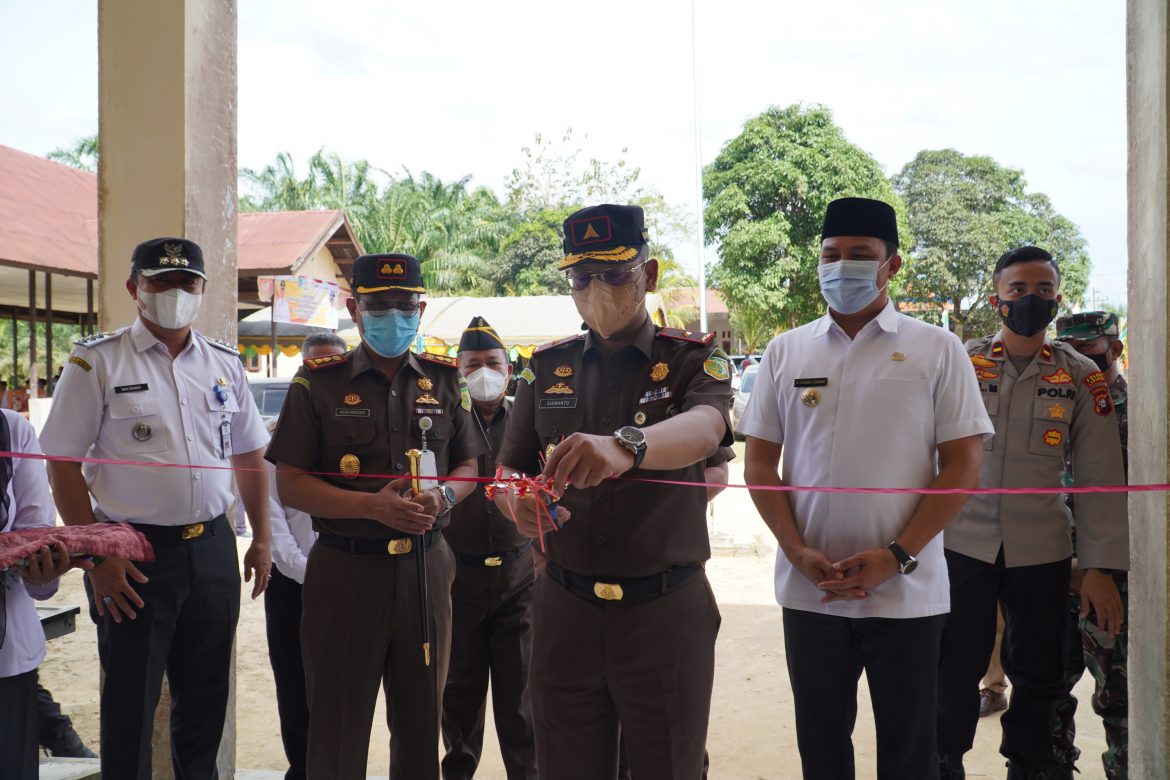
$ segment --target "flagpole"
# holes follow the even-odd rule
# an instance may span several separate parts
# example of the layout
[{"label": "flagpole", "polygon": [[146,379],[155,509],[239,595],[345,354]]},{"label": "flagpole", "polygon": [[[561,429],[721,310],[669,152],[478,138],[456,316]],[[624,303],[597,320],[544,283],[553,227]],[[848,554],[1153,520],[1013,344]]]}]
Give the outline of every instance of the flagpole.
[{"label": "flagpole", "polygon": [[702,182],[702,156],[699,89],[697,76],[696,15],[695,6],[696,0],[691,0],[692,76],[694,124],[695,169],[695,181],[697,232],[696,250],[697,248],[699,286],[698,290],[699,308],[699,328],[701,332],[708,332],[708,318],[706,294],[706,272],[704,258],[704,232]]}]

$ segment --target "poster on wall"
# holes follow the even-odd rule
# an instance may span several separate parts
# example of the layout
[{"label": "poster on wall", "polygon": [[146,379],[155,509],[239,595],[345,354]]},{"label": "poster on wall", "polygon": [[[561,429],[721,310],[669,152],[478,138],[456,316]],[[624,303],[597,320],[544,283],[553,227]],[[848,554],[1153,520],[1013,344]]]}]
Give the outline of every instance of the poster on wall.
[{"label": "poster on wall", "polygon": [[272,301],[272,320],[277,323],[295,323],[336,330],[338,326],[338,308],[340,301],[339,284],[307,277],[291,276],[258,277],[259,296],[262,301]]}]

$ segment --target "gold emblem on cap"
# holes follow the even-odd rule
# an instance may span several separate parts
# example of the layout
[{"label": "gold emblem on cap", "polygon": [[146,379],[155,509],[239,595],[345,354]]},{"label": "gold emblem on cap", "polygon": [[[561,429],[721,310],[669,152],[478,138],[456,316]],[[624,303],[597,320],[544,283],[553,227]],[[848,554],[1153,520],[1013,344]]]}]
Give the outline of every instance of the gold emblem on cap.
[{"label": "gold emblem on cap", "polygon": [[419,389],[423,391],[430,391],[433,387],[433,382],[427,377],[424,376],[417,379],[416,384]]},{"label": "gold emblem on cap", "polygon": [[566,394],[564,395],[574,394],[573,389],[564,382],[558,382],[545,390],[544,394]]},{"label": "gold emblem on cap", "polygon": [[586,230],[582,237],[582,240],[589,239],[593,239],[600,238],[599,234],[595,229],[592,223],[588,223]]},{"label": "gold emblem on cap", "polygon": [[812,408],[818,406],[820,399],[820,394],[814,389],[810,388],[803,391],[801,395],[801,402],[806,406]]},{"label": "gold emblem on cap", "polygon": [[640,426],[644,424],[647,418],[645,413],[639,410],[634,416],[634,420],[635,424]]},{"label": "gold emblem on cap", "polygon": [[159,265],[168,266],[180,266],[185,267],[189,265],[188,260],[181,256],[182,246],[180,243],[165,243],[163,249],[166,254],[158,260]]},{"label": "gold emblem on cap", "polygon": [[651,380],[655,382],[660,382],[666,379],[669,374],[669,367],[666,363],[661,362],[657,363],[651,368],[650,375]]},{"label": "gold emblem on cap", "polygon": [[137,441],[144,442],[150,439],[153,434],[153,430],[150,424],[143,422],[139,422],[133,426],[132,433],[133,436]]},{"label": "gold emblem on cap", "polygon": [[567,365],[561,365],[554,370],[554,374],[559,377],[566,378],[572,376],[574,372],[571,366]]},{"label": "gold emblem on cap", "polygon": [[341,475],[347,479],[353,479],[357,477],[360,472],[361,461],[355,454],[344,454],[339,461],[339,468]]},{"label": "gold emblem on cap", "polygon": [[361,397],[357,394],[351,393],[346,395],[343,399],[343,403],[349,406],[355,406],[361,402]]},{"label": "gold emblem on cap", "polygon": [[900,352],[895,352],[891,355],[891,359],[896,362],[901,362],[905,361],[906,357],[904,353]]}]

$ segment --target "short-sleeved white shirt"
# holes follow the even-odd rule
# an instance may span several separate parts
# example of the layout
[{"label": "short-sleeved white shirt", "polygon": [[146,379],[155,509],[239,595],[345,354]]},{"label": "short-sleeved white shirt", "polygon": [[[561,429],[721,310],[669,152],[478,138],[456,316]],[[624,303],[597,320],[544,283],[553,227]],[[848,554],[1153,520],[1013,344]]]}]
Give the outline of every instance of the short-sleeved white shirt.
[{"label": "short-sleeved white shirt", "polygon": [[[53,397],[51,411],[39,439],[46,454],[153,463],[160,466],[135,466],[119,464],[87,464],[83,469],[95,502],[94,513],[99,520],[170,526],[207,521],[228,510],[234,497],[230,455],[252,452],[264,446],[269,438],[252,396],[238,355],[213,343],[194,331],[185,347],[173,360],[166,347],[139,320],[107,337],[80,341],[64,368]],[[223,447],[224,424],[231,441],[226,453]],[[215,386],[227,387],[224,399],[220,400]],[[176,464],[203,468],[172,468]]]},{"label": "short-sleeved white shirt", "polygon": [[[946,441],[993,432],[969,359],[958,338],[948,331],[899,314],[891,303],[851,340],[829,315],[776,337],[767,348],[739,430],[749,436],[783,445],[782,480],[795,486],[924,488],[937,476],[936,446]],[[921,497],[916,494],[790,492],[795,521],[805,543],[824,552],[831,561],[838,561],[862,550],[886,547],[904,529]],[[943,535],[939,533],[918,555],[919,566],[912,574],[896,576],[872,590],[867,599],[821,604],[824,595],[778,552],[775,575],[776,599],[783,607],[848,617],[914,618],[946,613],[949,609],[949,583],[943,551]],[[816,392],[816,406],[801,401],[806,391]]]}]

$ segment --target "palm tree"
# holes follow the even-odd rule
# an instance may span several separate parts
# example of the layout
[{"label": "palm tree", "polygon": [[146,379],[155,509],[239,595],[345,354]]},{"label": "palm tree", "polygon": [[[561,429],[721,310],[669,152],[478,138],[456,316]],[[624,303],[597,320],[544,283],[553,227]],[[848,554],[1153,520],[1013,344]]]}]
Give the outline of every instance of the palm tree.
[{"label": "palm tree", "polygon": [[77,140],[70,148],[57,148],[46,155],[47,159],[90,172],[97,172],[99,157],[99,142],[97,134]]}]

